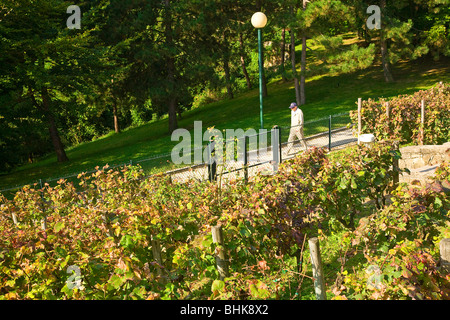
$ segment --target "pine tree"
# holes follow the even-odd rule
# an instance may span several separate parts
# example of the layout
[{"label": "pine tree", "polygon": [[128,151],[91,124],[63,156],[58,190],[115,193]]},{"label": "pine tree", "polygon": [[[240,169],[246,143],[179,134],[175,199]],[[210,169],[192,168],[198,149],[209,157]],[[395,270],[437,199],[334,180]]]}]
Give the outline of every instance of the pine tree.
[{"label": "pine tree", "polygon": [[[90,44],[90,30],[69,30],[66,25],[68,2],[56,0],[41,0],[32,2],[21,0],[10,1],[4,0],[1,7],[8,13],[1,17],[0,34],[0,44],[2,53],[0,71],[2,75],[0,79],[0,95],[3,101],[9,101],[1,108],[12,108],[19,107],[23,110],[20,115],[9,112],[0,112],[12,117],[28,118],[44,122],[47,126],[49,137],[57,157],[58,162],[66,162],[68,158],[65,152],[60,132],[61,124],[65,120],[62,114],[70,114],[78,110],[69,107],[77,98],[79,92],[86,94],[90,93],[91,74],[95,74],[96,63],[95,52],[87,50]],[[36,130],[30,126],[29,131]],[[12,118],[8,121],[18,121]]]},{"label": "pine tree", "polygon": [[[343,1],[334,1],[316,0],[309,3],[303,10],[299,10],[297,14],[297,20],[299,21],[304,34],[313,41],[325,47],[325,51],[315,51],[311,52],[324,63],[317,68],[322,72],[331,72],[335,73],[342,72],[346,73],[365,68],[371,65],[374,61],[375,45],[370,45],[366,47],[359,46],[355,44],[344,49],[342,33],[348,32],[357,29],[357,17],[353,13],[352,7],[347,3]],[[302,53],[307,51],[306,41],[302,41]],[[306,62],[302,72],[306,74]]]},{"label": "pine tree", "polygon": [[[391,82],[395,80],[392,75],[391,66],[403,59],[410,60],[414,60],[427,54],[431,51],[435,58],[438,58],[440,54],[449,55],[450,33],[449,34],[450,20],[450,11],[449,7],[450,1],[446,0],[434,0],[426,1],[406,0],[391,2],[384,0],[379,0],[378,4],[381,10],[381,30],[372,29],[368,31],[369,37],[373,39],[379,37],[379,42],[383,72],[386,82]],[[366,7],[370,4],[361,0],[361,6]]]}]

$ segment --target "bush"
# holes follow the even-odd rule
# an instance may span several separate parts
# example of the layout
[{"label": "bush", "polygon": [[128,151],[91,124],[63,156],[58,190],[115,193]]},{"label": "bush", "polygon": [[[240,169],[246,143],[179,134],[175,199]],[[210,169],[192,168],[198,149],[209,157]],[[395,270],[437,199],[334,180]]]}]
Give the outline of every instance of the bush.
[{"label": "bush", "polygon": [[[427,90],[422,90],[417,92],[412,95],[402,95],[395,97],[388,101],[385,99],[362,101],[361,117],[362,127],[362,132],[373,133],[378,140],[397,140],[401,143],[428,144],[440,144],[450,141],[450,84],[449,83],[438,84]],[[425,120],[423,128],[424,133],[423,138],[420,132],[421,126],[421,102],[423,99],[425,103]],[[357,123],[358,119],[358,111],[351,111],[350,114],[353,123]],[[390,113],[388,118],[386,114],[386,103],[389,103]]]},{"label": "bush", "polygon": [[439,265],[439,250],[438,245],[441,239],[449,235],[450,227],[450,200],[438,183],[426,187],[408,186],[401,186],[394,191],[391,199],[392,203],[381,210],[365,218],[361,219],[358,227],[353,234],[352,245],[360,247],[363,252],[366,261],[358,266],[359,271],[351,274],[347,272],[341,273],[342,281],[336,287],[334,292],[338,298],[367,299],[450,299],[450,275],[440,270]]},{"label": "bush", "polygon": [[[18,192],[13,200],[1,199],[0,242],[0,285],[0,298],[10,299],[171,299],[219,297],[252,298],[286,297],[292,294],[286,284],[293,281],[292,274],[285,271],[291,269],[289,254],[296,253],[305,238],[301,235],[305,227],[302,212],[297,212],[298,205],[290,195],[292,191],[284,185],[284,176],[258,177],[254,185],[237,182],[231,184],[229,188],[221,188],[214,184],[190,181],[186,184],[171,183],[170,178],[160,175],[145,179],[139,167],[126,167],[120,171],[101,169],[89,176],[81,174],[80,190],[63,180],[54,188],[47,185],[41,190],[30,185]],[[221,284],[213,280],[218,278],[215,262],[216,250],[226,250],[230,261],[230,277]],[[210,227],[218,224],[223,226],[227,247],[221,248],[212,242]],[[161,259],[156,254],[159,246]],[[45,230],[40,228],[45,220]],[[76,270],[74,275],[66,272]],[[292,223],[296,226],[291,230]]]},{"label": "bush", "polygon": [[[372,147],[357,146],[348,154],[330,157],[323,149],[313,148],[280,166],[277,175],[258,175],[249,182],[231,180],[225,187],[215,183],[192,181],[183,184],[173,183],[170,178],[161,174],[146,178],[139,166],[110,170],[105,167],[90,175],[81,174],[79,187],[62,179],[55,188],[46,184],[42,190],[30,185],[19,191],[11,201],[0,196],[0,299],[291,299],[305,295],[302,285],[308,271],[308,259],[303,260],[306,240],[312,236],[330,234],[336,238],[344,230],[345,238],[338,246],[353,241],[354,250],[363,252],[365,259],[353,273],[339,272],[342,283],[334,288],[333,293],[340,298],[446,298],[448,277],[438,272],[436,242],[449,233],[449,199],[438,182],[425,189],[394,187],[391,180],[395,172],[391,165],[393,157],[400,156],[391,143],[375,143]],[[226,252],[229,276],[220,280],[215,258],[219,252]],[[373,275],[381,285],[371,288],[363,285],[368,281],[365,270],[375,264],[381,273]],[[222,226],[225,242],[223,246],[212,242],[211,226]],[[439,179],[449,180],[448,165],[438,170]],[[412,263],[418,259],[424,265],[419,268]],[[386,199],[392,193],[391,204]]]}]

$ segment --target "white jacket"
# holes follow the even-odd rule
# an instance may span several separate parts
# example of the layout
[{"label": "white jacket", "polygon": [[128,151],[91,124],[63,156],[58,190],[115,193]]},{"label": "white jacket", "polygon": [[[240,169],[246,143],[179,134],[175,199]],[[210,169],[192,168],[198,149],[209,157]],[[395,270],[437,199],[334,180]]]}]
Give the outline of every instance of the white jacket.
[{"label": "white jacket", "polygon": [[302,125],[304,124],[304,120],[303,113],[301,109],[297,107],[297,110],[295,111],[291,110],[291,127],[294,126]]}]

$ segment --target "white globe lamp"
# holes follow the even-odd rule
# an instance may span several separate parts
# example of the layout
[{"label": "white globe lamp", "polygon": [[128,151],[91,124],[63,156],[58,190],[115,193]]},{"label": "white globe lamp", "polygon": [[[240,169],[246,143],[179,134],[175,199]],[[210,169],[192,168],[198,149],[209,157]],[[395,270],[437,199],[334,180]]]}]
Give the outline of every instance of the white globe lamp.
[{"label": "white globe lamp", "polygon": [[254,13],[251,19],[251,22],[254,27],[258,29],[263,28],[264,28],[267,23],[267,18],[265,14],[261,12],[258,12]]}]

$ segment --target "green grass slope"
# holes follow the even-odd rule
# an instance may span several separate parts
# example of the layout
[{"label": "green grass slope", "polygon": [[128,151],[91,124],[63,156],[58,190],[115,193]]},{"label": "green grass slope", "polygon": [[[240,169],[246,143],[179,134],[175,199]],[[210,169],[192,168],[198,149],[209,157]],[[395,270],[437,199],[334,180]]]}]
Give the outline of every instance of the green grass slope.
[{"label": "green grass slope", "polygon": [[[349,74],[331,75],[318,75],[308,78],[306,82],[306,105],[302,106],[306,121],[348,111],[356,108],[356,102],[359,97],[364,98],[392,97],[401,94],[407,94],[430,87],[440,81],[450,82],[450,59],[444,57],[439,61],[424,59],[400,63],[392,69],[396,82],[388,85],[384,81],[381,66],[375,65],[367,69]],[[67,150],[70,161],[65,163],[58,163],[52,154],[32,164],[25,165],[6,175],[0,176],[0,190],[36,182],[40,179],[44,181],[77,173],[92,170],[97,166],[112,165],[169,153],[178,142],[172,142],[168,130],[168,120],[164,119],[126,130],[118,134],[111,133],[94,141],[78,145]],[[259,129],[260,124],[259,113],[259,92],[257,88],[239,95],[234,99],[215,102],[184,113],[178,125],[191,131],[195,120],[203,121],[203,131],[212,126],[221,129]],[[268,84],[268,95],[264,100],[264,125],[267,130],[276,125],[289,127],[290,117],[289,104],[296,99],[293,83],[275,80]],[[147,167],[166,165],[169,157],[149,162]]]}]

